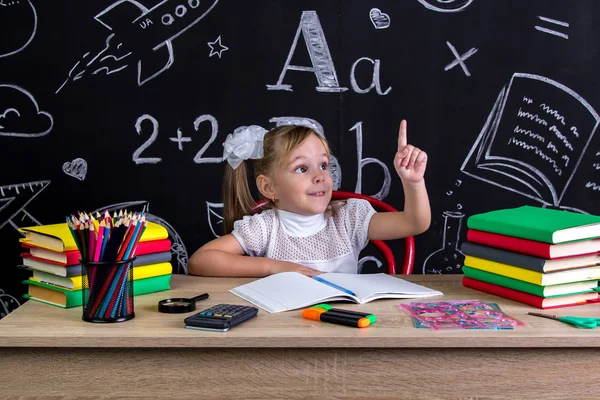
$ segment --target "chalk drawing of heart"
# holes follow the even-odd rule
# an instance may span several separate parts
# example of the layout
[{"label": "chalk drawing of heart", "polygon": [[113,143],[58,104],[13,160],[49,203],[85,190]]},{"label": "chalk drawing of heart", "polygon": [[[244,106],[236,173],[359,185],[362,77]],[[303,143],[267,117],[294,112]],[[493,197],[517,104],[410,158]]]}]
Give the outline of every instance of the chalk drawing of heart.
[{"label": "chalk drawing of heart", "polygon": [[389,27],[391,22],[391,19],[388,14],[382,13],[380,9],[376,8],[372,8],[369,13],[371,21],[376,29],[385,29]]},{"label": "chalk drawing of heart", "polygon": [[87,172],[87,163],[84,159],[80,158],[76,158],[70,162],[65,162],[62,167],[63,171],[69,176],[73,177],[82,181],[85,179]]}]

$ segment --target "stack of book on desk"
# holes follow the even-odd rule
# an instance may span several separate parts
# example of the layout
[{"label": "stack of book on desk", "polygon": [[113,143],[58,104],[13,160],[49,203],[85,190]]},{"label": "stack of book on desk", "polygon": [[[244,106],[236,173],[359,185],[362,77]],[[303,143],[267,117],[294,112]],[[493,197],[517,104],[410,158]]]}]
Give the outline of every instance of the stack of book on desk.
[{"label": "stack of book on desk", "polygon": [[[77,248],[67,223],[56,224],[36,226],[18,229],[26,235],[20,241],[23,248],[22,257],[22,267],[32,270],[32,277],[22,282],[28,285],[28,293],[23,296],[27,298],[65,308],[82,306],[82,268],[80,264],[81,255]],[[168,238],[168,231],[162,226],[152,222],[147,222],[145,230],[140,238],[136,253],[136,258],[133,264],[134,296],[170,289],[170,281],[172,273],[171,256],[170,250],[171,242]]]},{"label": "stack of book on desk", "polygon": [[548,308],[574,305],[598,300],[597,286],[600,275],[600,216],[529,206],[499,210],[470,216],[467,221],[467,241],[460,247],[465,256],[463,271],[463,285],[468,287],[540,308]]}]

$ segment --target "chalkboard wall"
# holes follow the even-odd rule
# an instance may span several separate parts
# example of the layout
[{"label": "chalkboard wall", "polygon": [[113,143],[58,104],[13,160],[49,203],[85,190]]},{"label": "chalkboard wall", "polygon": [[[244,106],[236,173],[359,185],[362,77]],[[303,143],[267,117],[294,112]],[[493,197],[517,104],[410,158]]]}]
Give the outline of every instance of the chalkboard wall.
[{"label": "chalkboard wall", "polygon": [[[503,0],[286,1],[282,0],[112,0],[80,1],[0,0],[0,255],[0,318],[18,306],[27,287],[20,283],[28,274],[16,268],[19,263],[18,227],[60,222],[73,211],[121,207],[139,209],[147,204],[152,219],[167,225],[173,245],[174,272],[185,273],[188,255],[221,232],[222,142],[236,127],[254,124],[267,128],[286,122],[309,124],[326,136],[333,148],[336,188],[373,195],[401,209],[403,203],[402,186],[392,167],[399,120],[408,119],[409,141],[429,152],[429,163],[426,177],[432,204],[433,220],[430,230],[416,238],[416,273],[459,273],[463,255],[454,248],[465,236],[467,216],[501,207],[543,205],[600,214],[600,135],[596,134],[600,96],[599,70],[600,5],[599,1]],[[402,242],[390,243],[400,257]]]}]

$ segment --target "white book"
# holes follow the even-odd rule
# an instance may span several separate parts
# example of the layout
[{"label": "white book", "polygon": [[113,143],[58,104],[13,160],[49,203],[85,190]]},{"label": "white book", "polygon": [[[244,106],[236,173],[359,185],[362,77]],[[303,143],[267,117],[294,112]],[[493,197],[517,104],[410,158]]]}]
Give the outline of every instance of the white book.
[{"label": "white book", "polygon": [[296,272],[285,272],[268,276],[230,290],[230,292],[255,305],[269,312],[274,313],[298,309],[324,302],[339,301],[351,301],[362,304],[378,299],[399,298],[419,298],[444,295],[442,292],[409,282],[391,275],[381,273],[377,274],[359,274],[325,273],[312,278]]}]

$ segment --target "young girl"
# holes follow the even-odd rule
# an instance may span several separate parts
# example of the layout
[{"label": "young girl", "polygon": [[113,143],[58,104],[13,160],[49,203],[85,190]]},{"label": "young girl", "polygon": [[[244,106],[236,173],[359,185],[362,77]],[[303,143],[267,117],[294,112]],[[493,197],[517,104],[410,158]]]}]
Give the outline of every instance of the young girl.
[{"label": "young girl", "polygon": [[[388,240],[411,236],[424,232],[430,225],[430,206],[423,176],[426,168],[427,156],[425,152],[407,143],[406,121],[402,121],[399,128],[398,148],[394,161],[394,166],[402,182],[405,195],[404,212],[376,212],[366,200],[352,199],[330,204],[333,183],[329,170],[330,151],[326,140],[311,129],[303,126],[280,126],[268,132],[257,126],[244,127],[229,135],[224,144],[224,156],[227,160],[223,190],[225,235],[202,246],[189,259],[188,268],[189,274],[213,276],[260,277],[287,271],[294,271],[310,276],[325,272],[357,273],[358,255],[371,239]],[[245,159],[254,158],[254,173],[258,190],[270,202],[270,208],[251,216],[255,202],[250,193]]]}]

